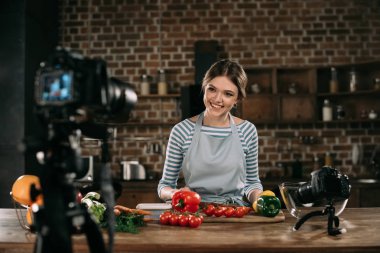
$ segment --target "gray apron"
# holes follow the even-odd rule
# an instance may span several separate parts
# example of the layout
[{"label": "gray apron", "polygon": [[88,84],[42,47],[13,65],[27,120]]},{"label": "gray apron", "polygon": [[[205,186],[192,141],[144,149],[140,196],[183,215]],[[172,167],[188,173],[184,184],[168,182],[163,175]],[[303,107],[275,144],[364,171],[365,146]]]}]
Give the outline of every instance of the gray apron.
[{"label": "gray apron", "polygon": [[202,124],[204,117],[202,112],[198,118],[196,124],[193,138],[182,164],[182,169],[186,185],[192,190],[200,194],[203,202],[230,203],[236,203],[242,205],[246,205],[243,200],[244,192],[244,188],[246,177],[246,165],[245,156],[236,126],[231,115],[229,115],[230,119],[230,125],[232,132],[228,137],[214,137],[201,132]]}]

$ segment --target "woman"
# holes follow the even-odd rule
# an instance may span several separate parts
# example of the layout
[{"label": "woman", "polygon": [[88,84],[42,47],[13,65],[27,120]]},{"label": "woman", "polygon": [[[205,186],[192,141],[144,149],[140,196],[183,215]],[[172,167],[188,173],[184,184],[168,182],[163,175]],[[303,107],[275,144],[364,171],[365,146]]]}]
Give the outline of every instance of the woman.
[{"label": "woman", "polygon": [[[238,63],[228,60],[222,60],[213,64],[205,75],[202,84],[202,89],[204,93],[203,101],[206,109],[203,113],[183,121],[175,125],[171,132],[167,148],[166,159],[164,166],[163,174],[158,186],[158,195],[163,200],[170,200],[175,192],[179,190],[191,190],[197,192],[204,202],[231,203],[242,205],[249,205],[254,202],[262,191],[262,187],[258,174],[258,136],[255,126],[248,121],[232,116],[230,112],[245,95],[245,89],[247,82],[247,77],[242,67]],[[179,173],[182,170],[187,187],[176,189]]]}]

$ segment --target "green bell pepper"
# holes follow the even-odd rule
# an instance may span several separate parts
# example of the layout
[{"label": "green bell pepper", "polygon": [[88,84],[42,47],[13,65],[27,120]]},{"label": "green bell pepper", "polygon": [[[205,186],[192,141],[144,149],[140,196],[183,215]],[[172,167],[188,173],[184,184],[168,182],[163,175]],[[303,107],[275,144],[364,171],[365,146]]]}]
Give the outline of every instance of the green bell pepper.
[{"label": "green bell pepper", "polygon": [[260,196],[257,201],[257,209],[259,214],[268,217],[272,217],[276,216],[279,212],[281,208],[281,204],[279,199],[275,196]]}]

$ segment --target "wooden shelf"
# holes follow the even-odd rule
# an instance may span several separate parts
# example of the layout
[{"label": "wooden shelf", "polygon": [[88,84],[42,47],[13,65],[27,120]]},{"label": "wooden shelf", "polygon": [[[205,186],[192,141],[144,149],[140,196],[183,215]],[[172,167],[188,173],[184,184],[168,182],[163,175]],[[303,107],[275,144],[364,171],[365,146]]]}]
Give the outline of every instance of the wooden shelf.
[{"label": "wooden shelf", "polygon": [[138,98],[144,98],[142,99],[149,98],[156,98],[160,99],[165,98],[180,98],[181,95],[177,93],[173,94],[159,95],[158,94],[142,95],[138,95]]},{"label": "wooden shelf", "polygon": [[380,94],[380,90],[363,90],[361,91],[351,92],[347,92],[329,93],[318,93],[317,96],[320,97],[346,97],[353,96],[351,97],[362,96],[374,96],[378,97]]},{"label": "wooden shelf", "polygon": [[[373,63],[354,64],[338,66],[334,66],[337,71],[339,87],[339,92],[335,93],[330,93],[329,88],[331,76],[331,67],[269,68],[247,69],[248,83],[248,94],[246,99],[242,102],[239,113],[243,117],[255,123],[265,124],[298,123],[328,123],[322,121],[322,111],[323,101],[328,98],[335,108],[338,105],[343,107],[346,113],[346,118],[342,120],[337,120],[331,121],[336,123],[377,122],[377,120],[371,120],[363,118],[362,114],[371,110],[375,110],[380,115],[380,99],[379,101],[380,90],[375,90],[373,82],[374,78],[380,78],[380,62],[371,62]],[[358,78],[358,91],[352,92],[348,92],[349,80],[349,74],[352,69],[356,70]],[[251,87],[254,83],[260,85],[260,93],[252,94],[253,91]],[[295,94],[291,94],[290,86],[295,86]]]}]

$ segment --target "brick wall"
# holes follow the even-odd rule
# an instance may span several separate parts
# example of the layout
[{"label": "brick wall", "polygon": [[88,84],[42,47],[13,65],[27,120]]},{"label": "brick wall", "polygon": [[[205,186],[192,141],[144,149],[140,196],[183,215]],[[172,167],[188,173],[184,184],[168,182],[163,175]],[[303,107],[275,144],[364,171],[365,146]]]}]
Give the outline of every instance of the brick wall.
[{"label": "brick wall", "polygon": [[[218,40],[221,48],[220,56],[237,60],[247,68],[266,66],[323,66],[370,61],[380,58],[380,1],[349,0],[345,1],[325,0],[267,0],[255,1],[237,0],[209,1],[187,0],[61,0],[61,41],[63,46],[71,48],[91,57],[101,57],[108,62],[109,71],[111,75],[133,84],[139,92],[139,75],[146,74],[155,77],[158,69],[163,67],[166,71],[171,93],[178,93],[181,86],[193,83],[194,77],[194,43],[198,40]],[[311,170],[315,156],[322,159],[326,151],[331,151],[339,167],[354,176],[367,174],[366,170],[359,166],[351,167],[351,148],[353,143],[363,145],[367,158],[376,143],[380,142],[379,125],[374,124],[341,124],[326,126],[316,124],[306,125],[259,126],[260,144],[260,164],[263,169],[276,167],[277,160],[288,163],[299,157],[303,160],[306,168]],[[153,122],[173,122],[180,120],[178,97],[168,98],[143,98],[134,112],[133,119],[145,122],[145,128],[138,125],[117,127],[117,138],[112,141],[113,160],[115,164],[119,161],[136,157],[150,169],[160,171],[164,157],[160,152],[152,152],[149,147],[159,144],[163,147],[171,127],[170,123],[159,125],[149,124]],[[317,137],[317,143],[310,145],[300,144],[298,137],[306,134]],[[90,148],[84,152],[97,152]],[[150,151],[149,155],[145,157],[146,150]]]}]

